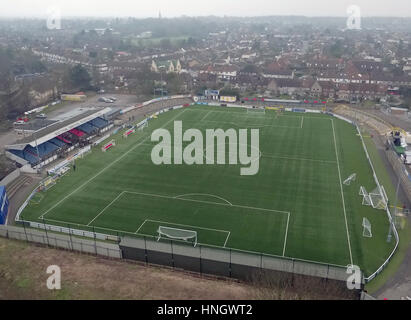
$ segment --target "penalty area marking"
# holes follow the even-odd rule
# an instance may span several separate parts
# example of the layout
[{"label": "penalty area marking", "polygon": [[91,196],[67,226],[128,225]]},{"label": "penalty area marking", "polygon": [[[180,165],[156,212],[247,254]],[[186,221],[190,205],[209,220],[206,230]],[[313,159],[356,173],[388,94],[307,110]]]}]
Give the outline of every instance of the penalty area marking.
[{"label": "penalty area marking", "polygon": [[[347,265],[343,265],[320,261],[304,259],[288,256],[283,256],[272,254],[265,253],[263,254],[269,257],[280,258],[294,259],[300,261],[312,263],[338,267],[345,268],[347,267]],[[48,221],[57,223],[62,224],[80,227],[87,227],[86,225],[82,224],[69,222],[61,220],[57,220],[45,218],[44,221]],[[96,227],[96,228],[113,232],[132,235],[136,236],[136,233],[116,229],[112,229],[103,227]],[[257,255],[261,255],[262,252],[253,251],[240,249],[232,247],[225,247],[225,249],[229,249],[240,252]],[[217,248],[221,248],[221,247],[213,245],[201,243],[197,243],[200,245],[205,245],[211,247]],[[88,230],[81,230],[84,231]]]},{"label": "penalty area marking", "polygon": [[[252,210],[257,213],[260,211],[279,214],[287,214],[287,222],[284,239],[283,256],[285,255],[286,246],[287,240],[288,235],[289,223],[291,212],[285,211],[247,206],[233,204],[227,200],[221,197],[215,196],[222,200],[226,201],[225,203],[221,203],[217,202],[201,200],[181,198],[181,197],[191,195],[204,195],[206,194],[188,194],[177,196],[168,196],[156,194],[143,193],[139,192],[123,191],[101,211],[85,226],[90,227],[90,224],[96,220],[100,216],[123,195],[127,193],[128,194],[143,195],[141,196],[154,197],[175,200],[192,202],[208,204],[219,206],[234,207]],[[145,222],[140,226],[136,232],[136,235],[140,230]],[[214,195],[206,195],[208,196],[212,196]],[[227,236],[226,243],[228,240]],[[222,229],[218,231],[223,231]],[[146,220],[149,221],[149,219]]]},{"label": "penalty area marking", "polygon": [[108,208],[115,202],[123,195],[124,191],[122,192],[112,201],[98,214],[87,224],[87,226],[91,226],[89,225],[94,222],[100,215],[104,213],[104,211]]}]

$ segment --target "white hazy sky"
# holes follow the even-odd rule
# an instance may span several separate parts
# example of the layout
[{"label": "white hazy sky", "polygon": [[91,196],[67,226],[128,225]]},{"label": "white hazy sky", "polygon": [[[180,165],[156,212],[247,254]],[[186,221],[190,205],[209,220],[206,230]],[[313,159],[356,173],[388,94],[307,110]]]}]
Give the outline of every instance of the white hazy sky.
[{"label": "white hazy sky", "polygon": [[160,10],[164,17],[174,17],[183,15],[196,16],[214,15],[219,16],[247,16],[280,15],[330,16],[346,16],[347,8],[351,5],[360,6],[363,16],[388,16],[411,17],[411,0],[279,0],[0,0],[0,16],[7,17],[46,16],[49,9],[55,7],[60,7],[63,16],[122,16],[145,17],[157,17]]}]

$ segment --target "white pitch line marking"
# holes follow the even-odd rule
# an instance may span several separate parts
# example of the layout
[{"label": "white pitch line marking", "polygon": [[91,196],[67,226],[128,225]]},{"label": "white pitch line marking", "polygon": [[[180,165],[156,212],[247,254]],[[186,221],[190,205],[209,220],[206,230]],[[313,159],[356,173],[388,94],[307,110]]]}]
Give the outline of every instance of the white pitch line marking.
[{"label": "white pitch line marking", "polygon": [[276,213],[288,214],[290,213],[289,211],[285,211],[270,209],[262,208],[247,206],[232,204],[231,205],[227,203],[221,203],[209,201],[198,200],[190,199],[178,198],[169,196],[154,194],[137,192],[129,191],[124,191],[125,193],[141,195],[146,196],[148,196],[160,198],[171,199],[175,200],[193,202],[209,204],[221,206],[230,206],[234,207],[241,208],[249,209],[257,211],[264,211]]},{"label": "white pitch line marking", "polygon": [[176,199],[182,199],[183,197],[190,196],[208,196],[216,198],[221,200],[225,202],[231,206],[233,205],[232,203],[225,199],[219,196],[210,194],[196,193],[193,193],[189,194],[185,194],[174,197]]},{"label": "white pitch line marking", "polygon": [[[126,152],[121,156],[114,161],[112,162],[95,175],[91,178],[86,181],[73,191],[59,201],[45,212],[38,218],[43,219],[45,215],[56,207],[61,203],[78,191],[105,171],[121,160],[125,157],[130,153],[143,144],[151,137],[149,134],[148,136],[144,138],[141,142],[137,144]],[[162,126],[165,127],[179,116],[181,116],[188,109],[186,109],[181,113],[179,113],[165,124]]]},{"label": "white pitch line marking", "polygon": [[287,223],[285,237],[283,251],[283,257],[285,257],[286,246],[287,242],[288,232],[289,227],[290,213],[288,214]]},{"label": "white pitch line marking", "polygon": [[202,117],[201,121],[200,119],[201,122],[205,120],[207,117],[212,111],[213,110],[208,111],[204,116],[205,117]]},{"label": "white pitch line marking", "polygon": [[144,221],[140,226],[135,233],[136,234],[138,234],[141,229],[143,226],[148,220],[147,219],[145,220]]},{"label": "white pitch line marking", "polygon": [[[289,257],[285,256],[283,257],[279,255],[265,253],[266,256],[268,256],[276,258],[281,258],[294,259],[300,261],[313,263],[338,267],[344,268],[348,267],[345,265],[334,264],[332,263],[319,261],[303,259],[294,257]],[[86,225],[82,224],[66,222],[67,221],[48,219],[44,219],[45,221],[49,221],[58,223],[62,224],[73,225],[80,227],[86,227]],[[232,247],[226,247],[226,249],[230,249],[235,251],[247,253],[257,255],[261,255],[261,252],[246,250],[236,248]],[[134,233],[116,229],[112,229],[101,227],[95,227],[102,230],[106,230],[118,233],[128,234],[133,235],[137,235]],[[197,243],[200,245],[217,248],[222,248],[221,246],[211,245],[213,244]],[[146,235],[148,236],[154,239],[154,237],[152,236]],[[80,230],[83,231],[85,230]]]},{"label": "white pitch line marking", "polygon": [[[233,122],[228,122],[213,120],[204,120],[201,122],[205,122],[216,123],[220,125],[229,125],[241,128],[266,128],[264,127],[272,128],[276,128],[295,129],[300,129],[300,126],[285,126],[271,125],[257,124],[253,124],[247,123],[244,125]],[[198,121],[194,120],[183,120],[186,122],[193,122],[198,123]]]},{"label": "white pitch line marking", "polygon": [[335,151],[336,155],[338,172],[339,176],[339,180],[341,195],[343,205],[343,209],[345,222],[346,228],[347,238],[349,249],[351,265],[353,265],[353,261],[351,248],[350,239],[348,228],[348,225],[346,213],[345,202],[343,190],[339,161],[338,153],[337,148],[335,132],[333,119],[331,119],[333,132]]},{"label": "white pitch line marking", "polygon": [[[250,114],[244,111],[246,110],[237,111],[231,110],[233,111],[215,110],[211,110],[211,112],[216,113],[228,113],[232,115],[234,114],[240,116],[244,117],[245,115]],[[331,120],[330,118],[323,116],[304,116],[304,118],[310,119],[327,120]],[[302,116],[287,114],[283,114],[278,116],[279,118],[283,117],[296,118],[301,118]],[[192,111],[197,111],[194,109],[187,109],[185,110]],[[292,113],[291,111],[288,113]],[[306,114],[308,113],[303,113]]]},{"label": "white pitch line marking", "polygon": [[156,220],[146,219],[145,223],[146,222],[161,223],[165,224],[178,226],[183,227],[188,227],[190,228],[203,230],[216,232],[223,233],[230,233],[230,232],[226,230],[222,230],[210,228],[201,227],[197,226],[182,224],[177,223],[173,223],[165,221]]},{"label": "white pitch line marking", "polygon": [[231,232],[229,232],[227,238],[226,239],[223,247],[226,248],[227,243],[231,234]]},{"label": "white pitch line marking", "polygon": [[113,200],[99,213],[87,224],[87,226],[91,226],[89,225],[96,220],[100,215],[104,213],[104,211],[108,208],[123,195],[124,191],[122,192]]},{"label": "white pitch line marking", "polygon": [[296,160],[314,162],[324,163],[331,164],[335,164],[338,162],[329,160],[311,159],[295,157],[279,156],[278,156],[270,154],[262,153],[262,157],[266,157],[276,159],[276,158],[280,159],[291,160]]}]

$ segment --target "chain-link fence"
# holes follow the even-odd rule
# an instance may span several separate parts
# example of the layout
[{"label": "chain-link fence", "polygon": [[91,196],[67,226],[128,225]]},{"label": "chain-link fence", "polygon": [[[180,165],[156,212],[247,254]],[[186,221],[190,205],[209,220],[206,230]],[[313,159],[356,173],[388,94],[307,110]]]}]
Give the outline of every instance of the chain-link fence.
[{"label": "chain-link fence", "polygon": [[72,234],[68,235],[59,234],[44,230],[37,230],[24,227],[4,226],[0,226],[0,236],[5,238],[26,241],[48,246],[82,253],[99,255],[111,258],[122,258],[121,251],[118,244],[93,240],[84,239],[73,236]]}]

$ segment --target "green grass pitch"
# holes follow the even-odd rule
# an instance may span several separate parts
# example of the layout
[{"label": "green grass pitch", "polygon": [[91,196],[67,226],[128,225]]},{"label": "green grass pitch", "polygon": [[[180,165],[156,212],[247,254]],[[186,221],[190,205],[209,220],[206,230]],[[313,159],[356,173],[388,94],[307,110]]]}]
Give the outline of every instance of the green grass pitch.
[{"label": "green grass pitch", "polygon": [[[302,113],[247,113],[244,109],[203,106],[194,106],[165,113],[150,122],[148,128],[124,139],[121,132],[115,137],[117,146],[104,153],[97,147],[86,157],[77,161],[77,170],[65,176],[38,201],[31,202],[22,213],[22,219],[58,225],[110,234],[145,235],[156,236],[158,225],[197,231],[199,243],[209,245],[295,258],[344,266],[352,263],[360,266],[368,274],[374,272],[387,258],[393,247],[393,243],[387,243],[388,220],[385,212],[364,206],[358,193],[361,185],[372,191],[376,186],[360,140],[354,127],[345,122],[327,115]],[[155,144],[149,137],[155,128],[166,128],[172,131],[175,120],[183,121],[183,129],[236,129],[255,128],[260,130],[260,170],[256,176],[240,176],[240,165],[153,165],[150,152]],[[362,218],[366,216],[372,225],[373,238],[363,238]],[[357,174],[357,180],[346,187],[342,183],[352,172]]]}]

